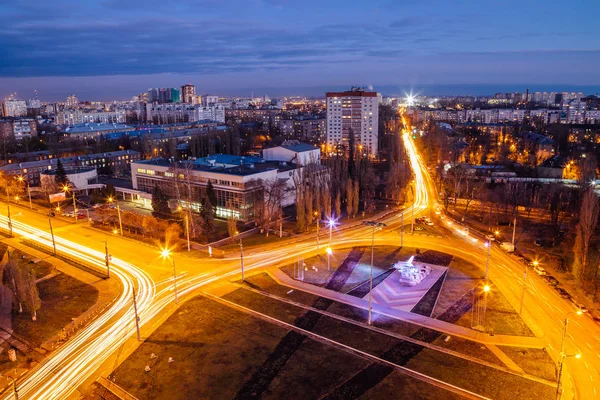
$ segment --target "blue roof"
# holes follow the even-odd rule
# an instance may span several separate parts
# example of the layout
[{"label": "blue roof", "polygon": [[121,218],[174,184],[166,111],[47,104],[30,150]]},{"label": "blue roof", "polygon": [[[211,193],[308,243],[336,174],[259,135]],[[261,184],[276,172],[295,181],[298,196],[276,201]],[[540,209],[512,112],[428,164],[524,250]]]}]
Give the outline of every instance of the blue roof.
[{"label": "blue roof", "polygon": [[283,148],[296,152],[304,152],[309,151],[318,150],[319,148],[307,143],[297,143],[299,144],[289,145],[282,145]]},{"label": "blue roof", "polygon": [[265,162],[262,158],[251,156],[240,156],[225,154],[216,154],[201,158],[198,158],[195,162],[196,165],[214,166],[219,164],[238,165],[246,165],[263,163]]},{"label": "blue roof", "polygon": [[84,123],[82,124],[77,124],[67,127],[64,132],[71,133],[80,133],[95,132],[107,130],[115,130],[119,129],[121,130],[130,129],[134,128],[126,124],[116,123]]}]

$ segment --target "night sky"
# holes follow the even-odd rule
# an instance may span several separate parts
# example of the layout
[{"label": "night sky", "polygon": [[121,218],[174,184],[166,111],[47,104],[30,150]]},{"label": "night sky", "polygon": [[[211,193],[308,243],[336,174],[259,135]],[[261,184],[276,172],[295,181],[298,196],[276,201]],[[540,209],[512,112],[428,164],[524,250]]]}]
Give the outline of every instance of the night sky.
[{"label": "night sky", "polygon": [[196,84],[198,92],[228,95],[289,94],[319,95],[328,89],[337,89],[352,85],[371,85],[385,93],[400,93],[408,88],[426,93],[467,92],[480,94],[503,90],[568,90],[597,91],[600,84],[600,42],[597,25],[600,8],[599,0],[547,1],[498,1],[374,0],[370,1],[216,0],[60,0],[50,1],[0,0],[0,99],[14,91],[21,100],[31,97],[35,88],[42,100],[62,100],[70,92],[88,100],[127,99],[151,87],[176,86],[189,82]]}]

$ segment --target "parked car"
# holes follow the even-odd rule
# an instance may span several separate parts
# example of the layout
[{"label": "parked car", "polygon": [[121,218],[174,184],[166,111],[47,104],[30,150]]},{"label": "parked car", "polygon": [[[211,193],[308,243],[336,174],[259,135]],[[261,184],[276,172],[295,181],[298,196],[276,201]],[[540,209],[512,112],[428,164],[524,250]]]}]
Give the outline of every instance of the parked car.
[{"label": "parked car", "polygon": [[556,286],[559,284],[558,280],[554,277],[550,275],[545,275],[543,279],[550,285],[552,286]]},{"label": "parked car", "polygon": [[571,295],[564,289],[559,287],[555,287],[555,289],[560,296],[566,299],[571,299]]},{"label": "parked car", "polygon": [[55,215],[55,212],[51,211],[50,210],[47,214],[47,216],[52,217],[56,216]]},{"label": "parked car", "polygon": [[542,239],[540,238],[536,238],[535,241],[535,246],[540,247],[542,246]]},{"label": "parked car", "polygon": [[534,265],[536,266],[533,266],[533,271],[537,273],[537,274],[542,276],[547,274],[546,270],[542,267],[538,265]]},{"label": "parked car", "polygon": [[496,240],[495,237],[495,235],[491,234],[489,234],[485,236],[488,241],[493,242]]},{"label": "parked car", "polygon": [[417,226],[419,225],[415,226],[414,225],[414,230],[417,231],[422,231],[425,229],[421,226]]}]

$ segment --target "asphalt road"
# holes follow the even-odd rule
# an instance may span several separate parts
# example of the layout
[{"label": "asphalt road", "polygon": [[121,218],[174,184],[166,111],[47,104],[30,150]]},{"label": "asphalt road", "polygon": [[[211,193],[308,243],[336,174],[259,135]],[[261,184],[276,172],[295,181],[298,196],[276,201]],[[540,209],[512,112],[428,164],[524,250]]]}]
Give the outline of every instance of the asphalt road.
[{"label": "asphalt road", "polygon": [[[163,260],[155,247],[93,229],[82,223],[75,224],[53,218],[53,225],[59,251],[97,265],[98,270],[104,268],[104,247],[107,240],[112,260],[112,279],[120,279],[125,290],[108,311],[18,381],[21,399],[66,398],[73,394],[79,385],[97,374],[100,367],[119,347],[126,339],[135,335],[132,297],[135,290],[141,325],[151,324],[167,306],[172,306],[174,299],[172,280],[173,268],[171,260]],[[595,398],[600,377],[598,370],[600,363],[600,329],[590,318],[571,314],[564,351],[569,354],[581,353],[582,359],[567,358],[564,372],[565,394],[563,398]],[[523,316],[533,332],[547,342],[550,355],[556,360],[560,349],[564,317],[575,309],[530,271]],[[180,296],[191,293],[208,283],[240,276],[239,256],[222,259],[192,258],[183,253],[177,253],[173,255],[176,267],[178,292]],[[479,239],[462,235],[444,238],[410,235],[407,231],[404,235],[404,244],[408,246],[443,251],[468,260],[484,269],[487,252]],[[518,261],[494,246],[491,252],[490,278],[518,311],[523,288],[523,265]],[[316,253],[315,236],[295,240],[266,247],[245,253],[246,270],[261,268],[294,259],[300,255],[308,257]],[[429,212],[437,205],[434,186],[408,134],[402,133],[414,173],[416,192],[414,206],[415,217]],[[48,217],[14,205],[11,210],[14,233],[51,247]],[[352,227],[336,228],[333,237],[333,248],[356,245],[370,245],[370,228],[358,224]],[[376,234],[376,245],[399,245],[398,228],[402,220],[400,213],[390,215],[382,220],[389,225],[382,231]],[[409,207],[404,212],[404,222],[408,223],[414,211]],[[8,222],[3,212],[0,218],[0,226],[6,227]]]}]

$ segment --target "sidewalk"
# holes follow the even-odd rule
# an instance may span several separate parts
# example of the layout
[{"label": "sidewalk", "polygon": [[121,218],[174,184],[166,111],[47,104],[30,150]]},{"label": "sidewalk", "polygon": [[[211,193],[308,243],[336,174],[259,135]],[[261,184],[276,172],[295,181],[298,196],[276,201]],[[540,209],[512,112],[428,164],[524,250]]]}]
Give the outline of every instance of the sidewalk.
[{"label": "sidewalk", "polygon": [[[533,337],[528,337],[501,335],[491,335],[435,319],[404,311],[390,308],[379,304],[373,304],[373,311],[378,314],[418,325],[423,327],[433,329],[454,336],[484,344],[542,349],[546,346],[540,339]],[[363,299],[347,295],[334,291],[304,283],[293,279],[278,268],[267,271],[269,275],[279,284],[304,291],[309,293],[353,306],[364,309],[368,309],[368,301]]]}]

